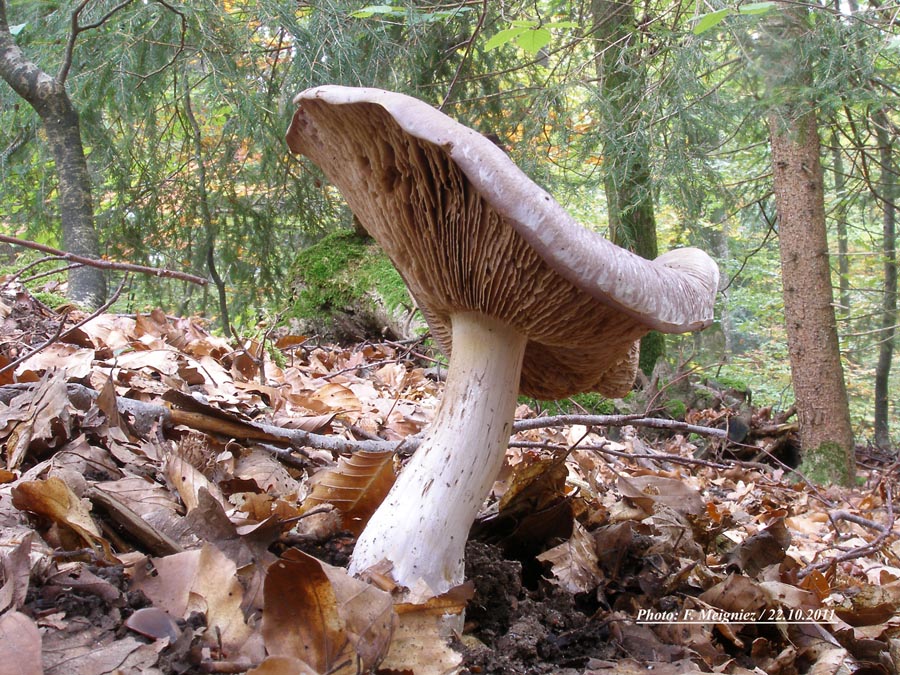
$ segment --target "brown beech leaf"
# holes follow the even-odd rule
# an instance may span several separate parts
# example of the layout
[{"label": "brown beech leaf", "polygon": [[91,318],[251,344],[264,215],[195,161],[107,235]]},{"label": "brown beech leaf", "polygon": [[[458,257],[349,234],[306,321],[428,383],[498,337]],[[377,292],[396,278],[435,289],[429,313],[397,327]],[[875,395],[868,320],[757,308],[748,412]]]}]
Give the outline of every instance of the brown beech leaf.
[{"label": "brown beech leaf", "polygon": [[511,476],[507,480],[508,488],[500,499],[498,506],[500,514],[516,516],[543,509],[560,499],[564,495],[567,472],[564,462],[554,456],[532,460],[523,461],[513,467]]},{"label": "brown beech leaf", "polygon": [[649,672],[659,675],[702,675],[711,674],[715,671],[707,670],[702,670],[688,658],[674,662],[654,661],[626,658],[613,661],[603,661],[592,659],[589,663],[589,669],[584,671],[584,675],[644,675]]},{"label": "brown beech leaf", "polygon": [[151,672],[159,657],[157,646],[144,643],[131,636],[118,637],[113,631],[92,625],[88,622],[74,620],[69,622],[65,630],[52,630],[43,634],[42,655],[44,663],[44,675],[115,675]]},{"label": "brown beech leaf", "polygon": [[213,636],[220,638],[227,651],[234,653],[244,644],[252,632],[245,622],[241,606],[243,589],[237,577],[237,566],[214,546],[207,543],[200,548],[152,560],[156,575],[152,576],[142,569],[135,577],[133,587],[142,591],[158,607],[176,617],[187,618],[194,610],[205,613]]},{"label": "brown beech leaf", "polygon": [[572,535],[569,540],[537,556],[538,561],[551,563],[553,574],[559,586],[574,594],[593,590],[602,579],[602,574],[598,566],[594,539],[576,520]]},{"label": "brown beech leaf", "polygon": [[362,663],[369,666],[379,663],[388,651],[398,624],[391,595],[366,582],[350,576],[345,568],[328,565],[323,563],[322,568],[331,583],[338,605],[338,611],[344,622],[344,627]]},{"label": "brown beech leaf", "polygon": [[289,334],[281,337],[276,340],[275,343],[276,349],[283,350],[293,347],[299,346],[306,342],[309,338],[303,335]]},{"label": "brown beech leaf", "polygon": [[316,433],[321,433],[330,430],[330,425],[335,416],[332,412],[325,414],[301,417],[295,416],[287,416],[278,420],[278,425],[283,428],[301,430]]},{"label": "brown beech leaf", "polygon": [[302,660],[290,657],[278,656],[269,656],[258,666],[248,671],[248,675],[320,675],[317,671],[313,670],[309,665]]},{"label": "brown beech leaf", "polygon": [[317,390],[309,398],[307,407],[315,413],[327,413],[332,412],[336,413],[359,412],[362,408],[361,402],[355,393],[348,387],[335,383],[328,383]]},{"label": "brown beech leaf", "polygon": [[331,504],[341,511],[344,517],[344,528],[358,535],[362,530],[374,511],[381,503],[393,484],[396,477],[394,466],[394,453],[390,451],[376,453],[366,452],[357,452],[347,458],[340,458],[336,468],[316,474],[311,481],[313,485],[312,493],[304,500],[302,512],[306,512],[318,505],[326,503]]},{"label": "brown beech leaf", "polygon": [[758,583],[742,575],[731,574],[722,581],[714,585],[700,595],[699,600],[717,608],[730,612],[757,612],[770,605],[768,595]]},{"label": "brown beech leaf", "polygon": [[13,471],[18,468],[33,445],[38,444],[48,447],[58,447],[70,437],[72,424],[70,412],[72,408],[69,398],[65,379],[57,372],[48,372],[44,378],[31,389],[15,397],[0,415],[0,427],[3,431],[7,453],[7,469]]},{"label": "brown beech leaf", "polygon": [[41,651],[42,642],[40,631],[32,619],[21,613],[12,611],[0,616],[0,675],[42,675],[43,671]]},{"label": "brown beech leaf", "polygon": [[687,485],[683,481],[656,475],[628,477],[620,476],[617,482],[617,486],[623,496],[642,506],[648,514],[653,512],[648,503],[660,503],[685,514],[704,514],[706,509],[705,503],[698,491]]},{"label": "brown beech leaf", "polygon": [[77,379],[82,379],[90,375],[95,354],[93,349],[81,349],[74,345],[56,342],[38,353],[28,358],[17,367],[16,372],[21,373],[28,371],[39,373],[54,370],[64,373],[66,378]]},{"label": "brown beech leaf", "polygon": [[791,536],[785,526],[784,518],[777,518],[764,529],[757,533],[748,537],[725,556],[724,562],[739,569],[745,574],[752,577],[759,573],[764,567],[781,562],[785,557],[787,548],[791,545]]},{"label": "brown beech leaf", "polygon": [[297,480],[293,478],[280,462],[269,453],[258,450],[243,455],[238,459],[234,471],[235,477],[253,481],[261,491],[276,496],[300,492],[300,486]]},{"label": "brown beech leaf", "polygon": [[108,543],[103,538],[97,526],[92,519],[88,507],[68,486],[65,482],[55,476],[45,480],[25,481],[12,488],[13,505],[19,510],[32,512],[45,517],[75,533],[87,546],[94,547],[98,545],[104,550],[108,558],[112,558]]},{"label": "brown beech leaf", "polygon": [[144,607],[136,611],[126,620],[124,625],[131,630],[154,640],[160,640],[166,638],[171,642],[175,642],[182,632],[174,618],[168,612],[156,607]]},{"label": "brown beech leaf", "polygon": [[32,545],[33,533],[29,532],[6,555],[0,556],[0,577],[3,581],[0,591],[0,614],[10,608],[19,609],[25,602],[29,585],[31,569],[30,556]]},{"label": "brown beech leaf", "polygon": [[473,593],[473,585],[469,582],[451,589],[443,595],[429,598],[425,603],[396,605],[399,621],[389,652],[381,666],[381,672],[400,673],[412,673],[425,675],[457,672],[462,659],[461,654],[450,647],[450,643],[459,632],[462,614]]},{"label": "brown beech leaf", "polygon": [[261,630],[268,653],[272,656],[301,660],[318,673],[353,673],[372,670],[381,660],[390,644],[395,622],[390,595],[365,582],[352,578],[344,569],[330,566],[297,550],[288,550],[284,557],[269,567],[264,589],[265,603]]}]

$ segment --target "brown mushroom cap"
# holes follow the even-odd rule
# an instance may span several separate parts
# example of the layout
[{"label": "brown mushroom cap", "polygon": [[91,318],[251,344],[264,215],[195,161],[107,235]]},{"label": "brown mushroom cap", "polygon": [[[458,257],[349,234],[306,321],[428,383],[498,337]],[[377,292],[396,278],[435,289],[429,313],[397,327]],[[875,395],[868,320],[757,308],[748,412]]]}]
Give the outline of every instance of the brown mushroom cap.
[{"label": "brown mushroom cap", "polygon": [[377,89],[324,86],[304,91],[293,100],[298,107],[287,135],[289,148],[310,158],[341,191],[353,212],[386,252],[406,282],[443,351],[451,353],[450,316],[459,311],[481,312],[510,324],[528,337],[520,391],[539,398],[558,398],[593,389],[611,396],[623,395],[632,384],[637,357],[636,340],[651,329],[674,333],[702,329],[711,323],[718,280],[718,267],[704,252],[689,248],[674,250],[648,262],[577,224],[548,193],[533,183],[493,142],[417,99]]}]

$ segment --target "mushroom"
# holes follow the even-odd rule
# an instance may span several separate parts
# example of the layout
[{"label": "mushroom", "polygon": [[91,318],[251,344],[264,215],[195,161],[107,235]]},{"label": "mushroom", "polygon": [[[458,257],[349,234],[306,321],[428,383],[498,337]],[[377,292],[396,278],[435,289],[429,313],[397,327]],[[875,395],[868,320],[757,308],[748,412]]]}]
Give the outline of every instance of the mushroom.
[{"label": "mushroom", "polygon": [[702,251],[691,248],[676,249],[651,261],[638,257],[575,222],[550,195],[531,181],[490,139],[454,121],[423,101],[378,89],[324,86],[306,90],[293,99],[297,109],[286,137],[290,149],[311,159],[340,190],[353,212],[392,260],[417,302],[439,346],[450,358],[445,390],[434,419],[412,457],[358,539],[350,564],[355,574],[387,561],[394,580],[418,601],[443,593],[464,581],[464,550],[468,533],[504,462],[518,394],[554,400],[585,391],[598,391],[610,397],[623,396],[634,382],[639,338],[652,329],[674,334],[701,329],[711,324],[718,279],[717,265]]}]

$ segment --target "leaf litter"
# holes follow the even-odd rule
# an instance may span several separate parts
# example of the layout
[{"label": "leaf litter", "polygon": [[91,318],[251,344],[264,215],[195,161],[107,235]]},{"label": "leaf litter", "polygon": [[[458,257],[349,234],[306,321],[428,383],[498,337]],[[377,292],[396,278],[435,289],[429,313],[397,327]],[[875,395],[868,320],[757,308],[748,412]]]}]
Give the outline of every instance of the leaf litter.
[{"label": "leaf litter", "polygon": [[[900,662],[900,554],[892,501],[897,459],[860,455],[860,487],[817,489],[781,467],[725,460],[722,442],[622,429],[574,425],[535,428],[517,434],[500,477],[469,538],[466,584],[420,607],[394,603],[388,570],[360,581],[344,571],[354,540],[385,495],[412,446],[401,443],[426,427],[442,392],[410,345],[391,343],[335,347],[285,333],[272,345],[249,339],[237,346],[210,334],[200,320],[168,317],[158,311],[132,318],[103,314],[5,373],[0,393],[0,673],[186,673],[191,672],[312,673],[640,673],[897,673]],[[6,306],[3,362],[11,362],[54,333],[64,318],[26,301]],[[716,445],[716,461],[697,461],[699,444]],[[463,634],[447,629],[446,614],[466,617]],[[721,420],[722,409],[690,412],[695,420]],[[534,418],[535,408],[522,404],[516,417]]]}]

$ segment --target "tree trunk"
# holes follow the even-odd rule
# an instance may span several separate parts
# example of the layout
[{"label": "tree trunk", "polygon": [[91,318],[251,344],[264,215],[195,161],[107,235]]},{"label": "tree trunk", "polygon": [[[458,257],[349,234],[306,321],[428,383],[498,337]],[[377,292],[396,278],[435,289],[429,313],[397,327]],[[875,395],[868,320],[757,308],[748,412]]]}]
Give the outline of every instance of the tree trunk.
[{"label": "tree trunk", "polygon": [[842,317],[848,318],[850,313],[849,264],[849,250],[847,224],[847,208],[844,194],[845,188],[845,181],[841,147],[838,134],[832,131],[832,148],[834,183],[834,191],[838,201],[834,214],[838,241],[839,311]]},{"label": "tree trunk", "polygon": [[816,481],[848,483],[854,477],[853,436],[839,347],[829,260],[824,203],[824,182],[816,115],[812,101],[794,98],[810,87],[811,75],[799,54],[799,40],[807,28],[807,8],[783,3],[778,14],[766,22],[767,36],[760,41],[759,52],[772,105],[768,119],[771,146],[775,200],[779,229],[785,317],[794,393],[799,417],[801,444],[804,456],[802,469]]},{"label": "tree trunk", "polygon": [[[99,241],[94,227],[90,177],[80,135],[79,116],[69,98],[63,82],[49,75],[28,59],[15,43],[7,21],[5,0],[0,0],[0,75],[16,93],[29,103],[41,119],[55,162],[59,187],[59,203],[62,231],[62,247],[69,252],[86,257],[99,257]],[[106,281],[102,271],[92,267],[81,267],[70,270],[68,294],[71,299],[88,307],[95,308],[104,302],[106,295]]]},{"label": "tree trunk", "polygon": [[889,421],[889,381],[898,313],[897,307],[896,215],[895,202],[897,176],[893,156],[892,136],[887,115],[882,109],[875,113],[874,123],[876,127],[879,147],[880,181],[879,198],[883,206],[883,225],[884,287],[878,359],[875,374],[874,439],[877,446],[883,449],[891,448]]},{"label": "tree trunk", "polygon": [[207,267],[211,278],[216,287],[220,314],[220,322],[224,335],[229,338],[232,336],[227,300],[227,294],[225,284],[217,269],[215,259],[215,244],[217,227],[213,217],[208,188],[208,183],[206,171],[206,159],[204,155],[201,130],[194,114],[190,96],[190,90],[187,86],[183,98],[185,115],[192,134],[194,160],[197,165],[197,182],[199,203],[202,225],[206,234],[205,241]]},{"label": "tree trunk", "polygon": [[[592,0],[591,10],[595,26],[595,38],[597,42],[596,68],[600,85],[603,165],[611,241],[649,260],[658,256],[658,248],[650,169],[649,146],[641,125],[640,105],[644,95],[644,73],[639,51],[634,43],[639,40],[632,0]],[[640,368],[648,376],[665,349],[664,335],[653,330],[641,340]]]}]

